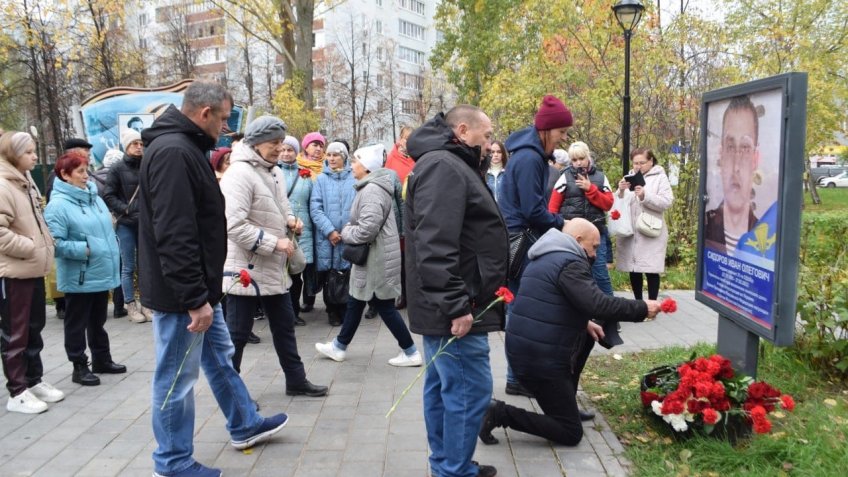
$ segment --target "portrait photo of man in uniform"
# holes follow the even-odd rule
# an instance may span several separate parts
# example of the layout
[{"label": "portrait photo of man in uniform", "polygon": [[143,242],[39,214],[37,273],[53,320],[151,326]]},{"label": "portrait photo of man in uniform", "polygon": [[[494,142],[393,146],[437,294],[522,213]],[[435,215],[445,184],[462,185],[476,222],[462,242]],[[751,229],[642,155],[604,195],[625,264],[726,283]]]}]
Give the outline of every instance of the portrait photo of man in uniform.
[{"label": "portrait photo of man in uniform", "polygon": [[753,210],[754,199],[753,186],[760,160],[758,112],[748,95],[733,97],[723,115],[718,156],[718,166],[720,174],[723,199],[717,207],[706,212],[705,237],[706,246],[718,251],[733,255],[741,237],[754,227],[758,219]]}]

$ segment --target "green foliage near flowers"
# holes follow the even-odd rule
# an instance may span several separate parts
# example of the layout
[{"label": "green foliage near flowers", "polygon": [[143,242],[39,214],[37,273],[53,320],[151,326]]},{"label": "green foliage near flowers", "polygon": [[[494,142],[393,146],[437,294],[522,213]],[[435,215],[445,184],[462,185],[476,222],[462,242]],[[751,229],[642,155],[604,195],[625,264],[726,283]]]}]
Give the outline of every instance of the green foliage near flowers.
[{"label": "green foliage near flowers", "polygon": [[800,332],[796,332],[796,353],[816,366],[827,371],[848,379],[848,245],[844,239],[848,234],[848,210],[805,214],[802,229],[802,246],[800,258],[798,297],[798,311],[801,321]]},{"label": "green foliage near flowers", "polygon": [[643,411],[639,393],[639,382],[644,373],[659,365],[678,363],[689,359],[693,351],[700,356],[707,356],[715,352],[714,345],[699,345],[693,348],[675,348],[625,355],[619,361],[611,355],[592,356],[580,381],[585,392],[604,416],[626,449],[627,456],[633,465],[629,473],[638,476],[788,476],[820,476],[843,475],[848,465],[848,447],[844,445],[848,432],[848,390],[843,382],[830,382],[790,349],[762,345],[757,378],[768,382],[794,397],[797,405],[795,411],[769,415],[774,428],[770,434],[756,435],[734,447],[725,441],[710,437],[695,436],[690,439],[677,441],[665,425]]}]

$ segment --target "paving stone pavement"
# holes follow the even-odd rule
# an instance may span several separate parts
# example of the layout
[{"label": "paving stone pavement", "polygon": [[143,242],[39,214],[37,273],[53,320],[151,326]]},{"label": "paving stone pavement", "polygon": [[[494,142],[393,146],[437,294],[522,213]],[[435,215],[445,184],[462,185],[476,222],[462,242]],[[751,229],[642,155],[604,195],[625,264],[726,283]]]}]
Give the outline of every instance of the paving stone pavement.
[{"label": "paving stone pavement", "polygon": [[[427,444],[423,419],[420,380],[388,420],[384,415],[421,368],[393,368],[386,361],[397,354],[397,344],[379,319],[363,321],[343,363],[317,357],[313,343],[332,339],[340,328],[329,327],[321,306],[303,316],[309,325],[297,328],[298,347],[312,383],[331,385],[329,396],[323,398],[285,397],[284,379],[272,346],[267,321],[256,321],[254,329],[263,342],[247,347],[242,365],[244,381],[264,413],[288,412],[290,422],[272,441],[242,453],[230,447],[224,420],[203,376],[196,388],[195,457],[204,464],[222,468],[225,476],[326,477],[427,477]],[[101,386],[83,387],[70,382],[72,367],[64,355],[62,323],[48,306],[48,322],[43,334],[46,347],[42,354],[46,380],[65,392],[68,397],[39,416],[0,411],[0,476],[151,476],[152,468],[151,453],[155,446],[150,421],[150,384],[154,362],[151,325],[110,318],[107,324],[114,359],[128,367],[127,375],[101,375]],[[585,439],[575,448],[555,446],[540,438],[512,431],[495,430],[502,443],[494,446],[477,445],[475,460],[496,466],[500,477],[625,476],[628,468],[623,448],[601,415],[584,425]],[[612,350],[617,353],[716,341],[717,314],[695,301],[692,291],[663,292],[678,301],[678,312],[649,323],[621,325],[625,344]],[[502,332],[489,335],[496,398],[539,411],[534,399],[505,395],[505,363]],[[3,388],[0,403],[6,403],[9,394]],[[591,409],[591,402],[581,396],[583,403]],[[420,349],[420,336],[413,335]]]}]

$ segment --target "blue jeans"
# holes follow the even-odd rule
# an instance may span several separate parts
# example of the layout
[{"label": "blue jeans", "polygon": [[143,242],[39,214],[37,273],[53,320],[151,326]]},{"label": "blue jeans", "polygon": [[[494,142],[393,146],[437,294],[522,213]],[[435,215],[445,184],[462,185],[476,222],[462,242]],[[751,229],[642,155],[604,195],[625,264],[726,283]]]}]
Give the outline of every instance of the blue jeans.
[{"label": "blue jeans", "polygon": [[[193,465],[193,439],[195,414],[194,389],[201,366],[217,403],[227,419],[227,428],[233,440],[243,440],[253,435],[263,422],[241,378],[233,368],[231,361],[234,351],[220,305],[215,305],[212,326],[203,334],[190,333],[186,328],[191,321],[188,313],[165,313],[154,311],[153,325],[156,359],[152,385],[152,422],[154,435],[158,445],[153,453],[154,469],[159,474],[177,473]],[[164,410],[160,409],[176,376],[176,384]],[[176,375],[185,356],[185,362],[179,376]],[[199,341],[191,346],[197,336],[201,337]]]},{"label": "blue jeans", "polygon": [[337,348],[345,350],[352,340],[359,326],[366,303],[370,303],[377,312],[400,346],[408,356],[413,355],[416,351],[416,347],[409,331],[402,317],[396,309],[394,299],[382,300],[374,296],[369,302],[361,301],[349,296],[346,312],[340,332],[334,341]]},{"label": "blue jeans", "polygon": [[601,235],[599,248],[597,248],[595,261],[592,267],[592,274],[595,282],[598,286],[606,295],[613,296],[613,292],[609,272],[607,268],[607,259],[611,251],[608,247],[609,242],[608,237],[608,232],[604,231]]},{"label": "blue jeans", "polygon": [[125,303],[129,303],[135,300],[134,275],[136,264],[138,233],[138,229],[118,223],[116,231],[119,239],[119,244],[121,259],[121,286],[123,293]]},{"label": "blue jeans", "polygon": [[[473,333],[454,341],[444,351],[426,370],[423,393],[424,417],[431,454],[429,459],[432,476],[437,477],[477,477],[479,468],[471,462],[476,446],[478,434],[492,395],[492,379],[489,357],[488,335],[484,333]],[[430,361],[440,347],[450,337],[436,336],[423,336],[426,363]]]}]

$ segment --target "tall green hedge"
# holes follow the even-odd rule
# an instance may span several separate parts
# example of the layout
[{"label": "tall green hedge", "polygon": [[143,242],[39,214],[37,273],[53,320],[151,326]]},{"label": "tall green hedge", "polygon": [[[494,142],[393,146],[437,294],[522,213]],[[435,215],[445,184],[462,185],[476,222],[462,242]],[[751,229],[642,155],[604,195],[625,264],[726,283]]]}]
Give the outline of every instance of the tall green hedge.
[{"label": "tall green hedge", "polygon": [[828,374],[848,378],[848,211],[841,210],[819,213],[805,214],[802,227],[798,297],[798,312],[800,318],[796,332],[796,351]]}]

